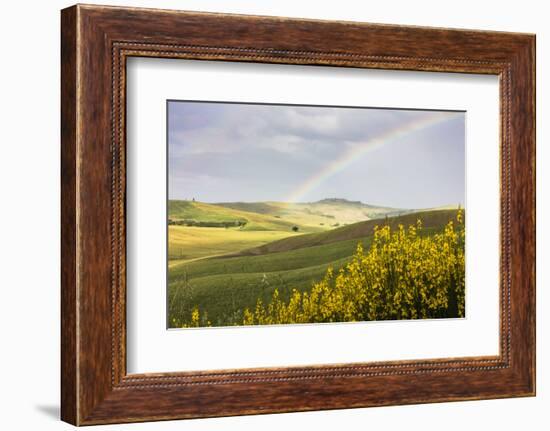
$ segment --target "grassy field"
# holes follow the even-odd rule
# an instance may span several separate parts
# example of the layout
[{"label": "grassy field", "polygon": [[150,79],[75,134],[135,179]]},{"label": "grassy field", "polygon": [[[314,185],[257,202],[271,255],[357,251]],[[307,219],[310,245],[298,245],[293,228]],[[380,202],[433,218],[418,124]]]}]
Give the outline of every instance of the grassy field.
[{"label": "grassy field", "polygon": [[[213,204],[199,202],[181,201],[169,201],[169,206],[168,211],[170,220],[176,221],[209,222],[222,222],[233,223],[238,222],[245,223],[240,229],[244,231],[292,231],[292,226],[298,225],[295,221],[281,219],[271,215],[252,212],[242,211]],[[313,229],[309,226],[299,224],[298,228],[305,232],[309,232],[322,230],[322,228],[317,226]]]},{"label": "grassy field", "polygon": [[[314,203],[302,204],[268,202],[246,203],[242,202],[214,204],[191,201],[169,200],[168,211],[170,223],[169,228],[169,245],[168,250],[169,266],[173,267],[192,260],[240,252],[290,237],[302,236],[301,234],[327,231],[343,225],[369,219],[377,215],[393,214],[397,210],[390,208],[376,207],[356,202],[352,202],[340,199],[328,199]],[[228,227],[212,227],[196,226],[196,224],[224,224]]]},{"label": "grassy field", "polygon": [[[191,201],[169,201],[168,211],[170,223],[227,223],[233,225],[240,222],[239,227],[206,227],[169,224],[169,237],[168,256],[170,268],[192,260],[232,253],[258,246],[288,237],[296,236],[302,233],[315,232],[323,230],[322,226],[308,226],[276,217],[272,215],[240,210],[217,205]],[[296,227],[297,231],[292,230]]]},{"label": "grassy field", "polygon": [[329,228],[371,219],[377,219],[386,216],[402,215],[410,210],[374,206],[354,201],[350,201],[343,199],[325,199],[320,201],[308,203],[262,202],[258,202],[250,203],[246,202],[222,203],[216,204],[226,208],[274,216],[284,220],[290,220],[303,226],[317,227],[322,226]]},{"label": "grassy field", "polygon": [[300,235],[290,229],[269,231],[265,230],[253,231],[247,231],[236,228],[217,228],[182,226],[169,226],[169,246],[168,250],[169,268],[176,266],[192,260],[232,253],[258,246],[292,236]]},{"label": "grassy field", "polygon": [[322,232],[314,233],[307,235],[299,235],[273,242],[260,246],[241,251],[237,254],[242,255],[250,255],[271,253],[292,250],[316,245],[329,244],[354,239],[366,237],[371,235],[375,226],[382,224],[389,224],[393,229],[399,224],[407,225],[414,224],[418,218],[422,219],[424,228],[438,228],[444,225],[456,216],[456,210],[432,210],[406,214],[405,215],[365,221]]},{"label": "grassy field", "polygon": [[168,252],[169,266],[173,267],[192,260],[232,253],[251,248],[289,237],[296,236],[305,233],[318,232],[330,228],[325,226],[303,224],[280,218],[274,215],[257,212],[245,211],[201,202],[185,201],[168,201],[168,217],[171,223],[226,223],[230,224],[245,223],[237,227],[211,227],[191,226],[168,224]]},{"label": "grassy field", "polygon": [[[212,205],[195,202],[179,201],[170,205],[169,218],[180,220],[202,220],[233,221],[237,219],[246,220],[247,224],[239,228],[223,228],[180,226],[169,226],[169,289],[168,296],[170,325],[179,327],[195,306],[207,312],[208,320],[215,326],[231,325],[241,321],[243,308],[253,308],[258,298],[268,301],[276,288],[283,298],[288,298],[293,288],[302,291],[310,289],[313,282],[322,279],[329,266],[337,269],[345,265],[351,258],[360,241],[367,250],[370,244],[374,226],[386,223],[392,225],[413,223],[420,217],[425,227],[424,234],[428,235],[441,229],[449,219],[455,218],[456,210],[436,210],[418,214],[407,214],[386,219],[370,220],[365,215],[362,221],[339,227],[316,225],[318,213],[308,219],[308,211],[302,211],[301,216],[291,220],[287,209],[273,203],[245,203]],[[349,208],[357,203],[338,202],[342,207],[339,214],[350,213]],[[335,205],[335,199],[321,205]],[[298,226],[297,233],[292,230],[292,226]]]}]

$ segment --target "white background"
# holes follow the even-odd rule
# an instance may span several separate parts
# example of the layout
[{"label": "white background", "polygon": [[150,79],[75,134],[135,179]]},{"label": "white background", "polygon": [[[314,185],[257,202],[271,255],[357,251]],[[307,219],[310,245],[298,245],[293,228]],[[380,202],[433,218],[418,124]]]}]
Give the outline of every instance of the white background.
[{"label": "white background", "polygon": [[[2,408],[0,427],[11,430],[28,429],[53,430],[71,428],[57,420],[59,405],[59,45],[59,9],[71,3],[63,1],[47,1],[7,2],[3,5],[0,23],[3,56],[0,71],[1,134],[0,180],[3,205],[0,212],[0,284],[3,294],[0,311],[2,342],[0,395]],[[550,118],[550,69],[549,65],[550,33],[545,2],[533,0],[484,2],[465,0],[458,2],[424,1],[358,2],[354,0],[341,0],[337,2],[318,2],[291,0],[240,1],[232,0],[166,1],[140,0],[112,2],[105,0],[101,3],[195,10],[365,21],[385,23],[532,32],[537,32],[538,195],[537,200],[538,235],[537,242],[539,267],[537,273],[538,397],[532,398],[287,414],[99,427],[95,429],[194,430],[248,430],[368,428],[372,429],[445,430],[486,429],[511,430],[523,429],[544,430],[550,422],[549,321],[550,297],[545,292],[550,275],[543,263],[549,259],[550,232],[544,220],[550,218],[546,186],[549,181],[550,152],[547,144],[550,127],[545,119]]]},{"label": "white background", "polygon": [[[141,58],[128,62],[128,130],[127,155],[128,177],[127,221],[128,369],[129,373],[320,364],[474,356],[494,356],[498,354],[499,258],[499,178],[499,84],[497,76],[395,71],[386,71],[339,68],[195,61]],[[164,210],[166,195],[166,99],[187,99],[283,103],[324,104],[347,106],[406,107],[466,111],[466,209],[467,213],[466,270],[466,318],[411,321],[363,322],[324,325],[283,325],[256,327],[166,330],[166,215]]]}]

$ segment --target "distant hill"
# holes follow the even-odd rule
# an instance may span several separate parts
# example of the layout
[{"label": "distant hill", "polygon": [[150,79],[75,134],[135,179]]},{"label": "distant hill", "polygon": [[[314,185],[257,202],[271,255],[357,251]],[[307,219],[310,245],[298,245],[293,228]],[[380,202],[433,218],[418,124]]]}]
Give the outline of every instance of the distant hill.
[{"label": "distant hill", "polygon": [[326,198],[309,204],[309,205],[313,204],[322,205],[342,205],[359,207],[364,208],[374,209],[381,210],[396,211],[399,209],[394,208],[371,205],[364,203],[360,201],[353,201],[341,198]]},{"label": "distant hill", "polygon": [[215,203],[214,205],[237,210],[262,214],[276,215],[280,213],[280,205],[275,202],[222,202],[220,203]]},{"label": "distant hill", "polygon": [[323,226],[328,229],[340,226],[344,224],[350,224],[362,221],[404,214],[412,211],[408,209],[401,209],[377,206],[366,204],[359,201],[354,201],[338,198],[328,198],[319,201],[306,203],[291,203],[270,201],[264,202],[228,202],[216,203],[216,205],[238,210],[263,214],[268,214],[275,217],[294,221],[299,224],[311,226]]},{"label": "distant hill", "polygon": [[[371,205],[358,201],[354,201],[338,198],[328,198],[316,202],[302,203],[290,203],[270,201],[262,202],[234,202],[206,203],[197,201],[179,200],[169,200],[168,205],[168,214],[169,224],[200,227],[235,228],[245,231],[287,231],[292,230],[298,233],[310,233],[334,230],[345,232],[342,228],[355,225],[360,222],[382,219],[388,217],[401,217],[422,211],[428,214],[428,210],[401,209]],[[429,209],[435,211],[454,208],[450,206],[438,208]],[[367,224],[365,228],[371,225]]]},{"label": "distant hill", "polygon": [[[246,231],[251,230],[261,231],[268,230],[278,230],[291,231],[296,224],[295,222],[271,216],[272,215],[244,211],[223,206],[195,201],[170,200],[168,204],[168,215],[169,223],[174,224],[185,224],[193,226],[212,226],[223,227],[224,223],[230,226],[240,226],[239,228]],[[321,229],[307,229],[303,226],[298,226],[304,231],[312,231]]]}]

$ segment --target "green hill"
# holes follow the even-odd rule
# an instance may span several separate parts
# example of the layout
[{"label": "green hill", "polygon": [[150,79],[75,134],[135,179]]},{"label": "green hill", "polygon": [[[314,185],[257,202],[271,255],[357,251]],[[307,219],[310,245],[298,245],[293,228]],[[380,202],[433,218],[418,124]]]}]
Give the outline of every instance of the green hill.
[{"label": "green hill", "polygon": [[[306,234],[323,232],[347,225],[394,213],[408,211],[370,205],[355,201],[340,199],[325,199],[317,202],[305,203],[260,202],[206,203],[197,201],[179,200],[169,200],[168,206],[169,242],[168,253],[170,267],[194,260],[223,255],[238,254],[244,250],[252,249],[285,238],[294,238]],[[264,251],[253,250],[248,253],[256,254]],[[274,250],[277,251],[280,245],[276,244]]]},{"label": "green hill", "polygon": [[442,229],[448,220],[456,218],[456,210],[434,210],[384,219],[361,222],[328,231],[308,234],[296,235],[236,253],[179,264],[171,268],[169,274],[169,315],[173,318],[189,315],[191,309],[195,306],[207,311],[210,321],[216,326],[229,325],[240,320],[240,314],[245,307],[254,308],[258,297],[267,302],[276,288],[283,298],[288,298],[293,288],[302,291],[311,289],[312,283],[321,279],[329,266],[337,270],[350,260],[360,241],[367,250],[371,242],[374,226],[387,223],[393,226],[400,224],[408,225],[413,224],[420,218],[424,226],[423,233],[429,235]]},{"label": "green hill", "polygon": [[411,213],[400,216],[365,221],[327,231],[291,237],[272,242],[261,246],[241,251],[235,255],[244,256],[248,256],[279,252],[320,245],[333,243],[372,235],[375,226],[387,223],[393,228],[400,224],[407,225],[414,224],[420,218],[425,228],[430,228],[443,226],[450,220],[456,218],[457,210],[434,210]]},{"label": "green hill", "polygon": [[252,212],[260,214],[280,215],[281,209],[278,203],[264,202],[221,202],[214,205],[237,210],[241,211]]},{"label": "green hill", "polygon": [[327,229],[366,220],[382,218],[386,216],[393,216],[402,214],[411,211],[407,210],[370,205],[357,201],[351,201],[344,199],[332,198],[308,203],[298,203],[276,202],[272,201],[264,202],[227,202],[217,203],[216,205],[231,209],[269,215],[286,220],[291,220],[298,224],[306,226],[323,226]]},{"label": "green hill", "polygon": [[297,225],[299,230],[311,232],[321,229],[318,227],[312,228],[295,222],[291,220],[285,220],[271,215],[235,209],[219,205],[193,201],[170,200],[168,203],[168,213],[169,223],[191,226],[214,227],[234,226],[238,226],[245,231],[260,231],[271,230],[292,231],[292,228]]},{"label": "green hill", "polygon": [[275,216],[229,208],[218,205],[192,201],[169,200],[168,205],[168,255],[170,268],[192,260],[239,252],[239,251],[268,243],[287,237],[300,235],[306,233],[316,232],[329,228],[324,226],[302,224],[292,220],[286,220]]}]

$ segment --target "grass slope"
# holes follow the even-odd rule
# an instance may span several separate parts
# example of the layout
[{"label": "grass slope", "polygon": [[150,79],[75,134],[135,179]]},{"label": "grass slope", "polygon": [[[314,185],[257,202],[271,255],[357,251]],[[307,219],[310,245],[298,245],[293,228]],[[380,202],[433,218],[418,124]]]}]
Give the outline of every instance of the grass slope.
[{"label": "grass slope", "polygon": [[202,310],[207,310],[209,318],[215,326],[229,325],[238,320],[243,308],[254,308],[258,298],[268,301],[276,287],[286,300],[293,289],[306,290],[311,288],[312,283],[321,279],[329,266],[338,269],[347,263],[356,249],[358,242],[362,242],[365,249],[369,247],[374,226],[388,222],[392,226],[399,224],[409,225],[421,218],[427,235],[439,230],[451,219],[456,216],[456,210],[443,210],[412,214],[381,220],[362,222],[325,232],[299,235],[273,242],[229,256],[224,256],[176,265],[169,271],[169,300],[170,316],[188,315],[192,307],[196,305]]},{"label": "grass slope", "polygon": [[191,260],[233,253],[240,250],[258,246],[285,238],[291,236],[299,236],[290,229],[282,230],[269,230],[247,231],[236,228],[217,228],[201,227],[179,226],[169,226],[169,243],[168,250],[169,268],[182,264]]},{"label": "grass slope", "polygon": [[[323,228],[299,225],[292,221],[283,220],[274,216],[228,208],[217,205],[191,201],[170,200],[168,204],[168,218],[173,221],[187,221],[209,223],[226,223],[245,222],[245,226],[235,227],[207,227],[176,225],[171,224],[168,228],[168,236],[169,240],[168,251],[169,266],[171,267],[191,260],[231,253],[257,246],[306,232],[315,232]],[[298,226],[298,233],[293,231],[293,226]]]},{"label": "grass slope", "polygon": [[[292,289],[309,290],[313,282],[322,278],[329,264],[321,264],[292,270],[272,272],[221,274],[194,279],[188,283],[182,282],[170,284],[169,295],[169,317],[175,317],[179,315],[188,316],[193,306],[198,306],[202,312],[206,310],[213,326],[228,326],[242,321],[242,311],[247,307],[253,310],[258,299],[268,303],[276,287],[283,298],[288,298]],[[349,258],[346,258],[329,263],[337,270],[347,262]]]},{"label": "grass slope", "polygon": [[249,231],[271,230],[292,231],[292,227],[297,225],[300,231],[310,232],[323,230],[319,227],[312,228],[292,220],[287,220],[276,217],[273,215],[241,210],[222,206],[217,204],[213,204],[191,201],[186,201],[170,200],[168,207],[168,218],[174,220],[190,220],[198,222],[224,222],[247,221],[246,225],[240,230]]},{"label": "grass slope", "polygon": [[425,211],[387,218],[382,220],[378,219],[360,222],[328,231],[291,237],[239,252],[238,255],[247,256],[279,252],[325,244],[329,244],[341,241],[368,236],[372,235],[375,226],[387,223],[393,228],[400,224],[407,225],[414,224],[420,218],[425,228],[430,228],[442,226],[452,219],[456,218],[457,210],[434,210],[430,211]]},{"label": "grass slope", "polygon": [[280,218],[294,221],[296,223],[308,226],[318,226],[333,227],[381,217],[397,215],[410,211],[399,209],[369,205],[358,201],[351,201],[344,199],[324,199],[316,202],[305,203],[267,202],[240,202],[218,203],[216,205],[232,209],[263,214],[268,214]]}]

